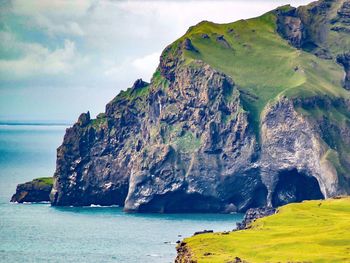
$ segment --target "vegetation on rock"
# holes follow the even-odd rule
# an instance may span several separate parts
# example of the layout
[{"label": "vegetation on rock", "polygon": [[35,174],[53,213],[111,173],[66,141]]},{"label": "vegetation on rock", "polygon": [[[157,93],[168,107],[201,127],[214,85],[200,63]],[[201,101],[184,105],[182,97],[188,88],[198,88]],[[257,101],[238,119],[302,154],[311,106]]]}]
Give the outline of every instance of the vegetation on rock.
[{"label": "vegetation on rock", "polygon": [[53,185],[53,178],[51,177],[40,177],[42,178],[37,178],[23,184],[19,184],[17,187],[16,192],[11,198],[11,202],[16,202],[20,203],[27,202],[44,202],[50,201],[50,200],[49,196]]}]

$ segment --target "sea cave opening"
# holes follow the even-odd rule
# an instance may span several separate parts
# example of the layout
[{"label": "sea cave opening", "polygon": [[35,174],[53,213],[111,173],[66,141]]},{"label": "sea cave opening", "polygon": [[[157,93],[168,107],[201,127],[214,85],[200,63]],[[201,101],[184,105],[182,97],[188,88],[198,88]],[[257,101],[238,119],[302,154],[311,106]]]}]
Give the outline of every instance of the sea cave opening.
[{"label": "sea cave opening", "polygon": [[281,206],[293,202],[300,202],[304,200],[310,200],[325,199],[322,193],[318,182],[316,178],[297,171],[298,170],[294,169],[290,170],[281,171],[278,176],[278,181],[272,196],[272,205],[275,207]]}]

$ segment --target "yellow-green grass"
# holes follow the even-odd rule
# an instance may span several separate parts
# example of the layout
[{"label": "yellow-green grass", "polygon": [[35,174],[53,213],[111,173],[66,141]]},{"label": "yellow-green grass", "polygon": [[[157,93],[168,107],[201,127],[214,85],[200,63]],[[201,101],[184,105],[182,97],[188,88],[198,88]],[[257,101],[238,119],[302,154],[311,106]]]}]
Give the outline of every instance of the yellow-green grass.
[{"label": "yellow-green grass", "polygon": [[42,178],[37,178],[32,181],[36,181],[40,183],[49,185],[53,185],[53,177],[40,177]]},{"label": "yellow-green grass", "polygon": [[277,214],[267,217],[259,219],[252,224],[252,228],[234,232],[225,235],[220,233],[198,235],[184,240],[187,244],[194,259],[200,262],[228,262],[232,261],[237,257],[248,262],[333,262],[337,262],[341,263],[350,262],[350,197],[344,197],[340,199],[331,199],[320,201],[305,201],[301,203],[297,203],[289,204],[280,208]]}]

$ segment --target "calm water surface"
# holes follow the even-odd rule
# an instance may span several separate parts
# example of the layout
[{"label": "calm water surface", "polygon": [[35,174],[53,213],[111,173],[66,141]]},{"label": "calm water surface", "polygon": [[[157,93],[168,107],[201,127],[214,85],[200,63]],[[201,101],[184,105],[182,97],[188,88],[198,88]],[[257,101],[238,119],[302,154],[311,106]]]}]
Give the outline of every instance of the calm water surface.
[{"label": "calm water surface", "polygon": [[50,176],[54,173],[56,149],[61,143],[63,138],[65,127],[61,126],[0,125],[0,262],[172,262],[176,255],[175,246],[176,241],[190,235],[199,230],[210,229],[217,231],[231,230],[242,218],[241,214],[231,215],[209,214],[129,214],[123,213],[121,208],[111,207],[54,208],[47,204],[12,204],[8,202],[17,184],[27,181],[37,177]]}]

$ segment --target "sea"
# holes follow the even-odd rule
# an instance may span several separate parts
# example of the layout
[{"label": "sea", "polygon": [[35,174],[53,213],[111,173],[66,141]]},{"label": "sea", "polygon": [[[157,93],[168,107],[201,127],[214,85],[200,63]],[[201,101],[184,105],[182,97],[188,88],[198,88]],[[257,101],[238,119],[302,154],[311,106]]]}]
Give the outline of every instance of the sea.
[{"label": "sea", "polygon": [[234,229],[237,222],[242,220],[243,214],[126,214],[121,207],[51,207],[49,203],[35,204],[15,204],[9,202],[18,184],[40,177],[52,176],[55,169],[56,149],[62,142],[67,125],[28,123],[0,123],[0,262],[129,262],[174,262],[176,255],[176,241],[192,235],[194,232],[202,230],[226,231]]}]

